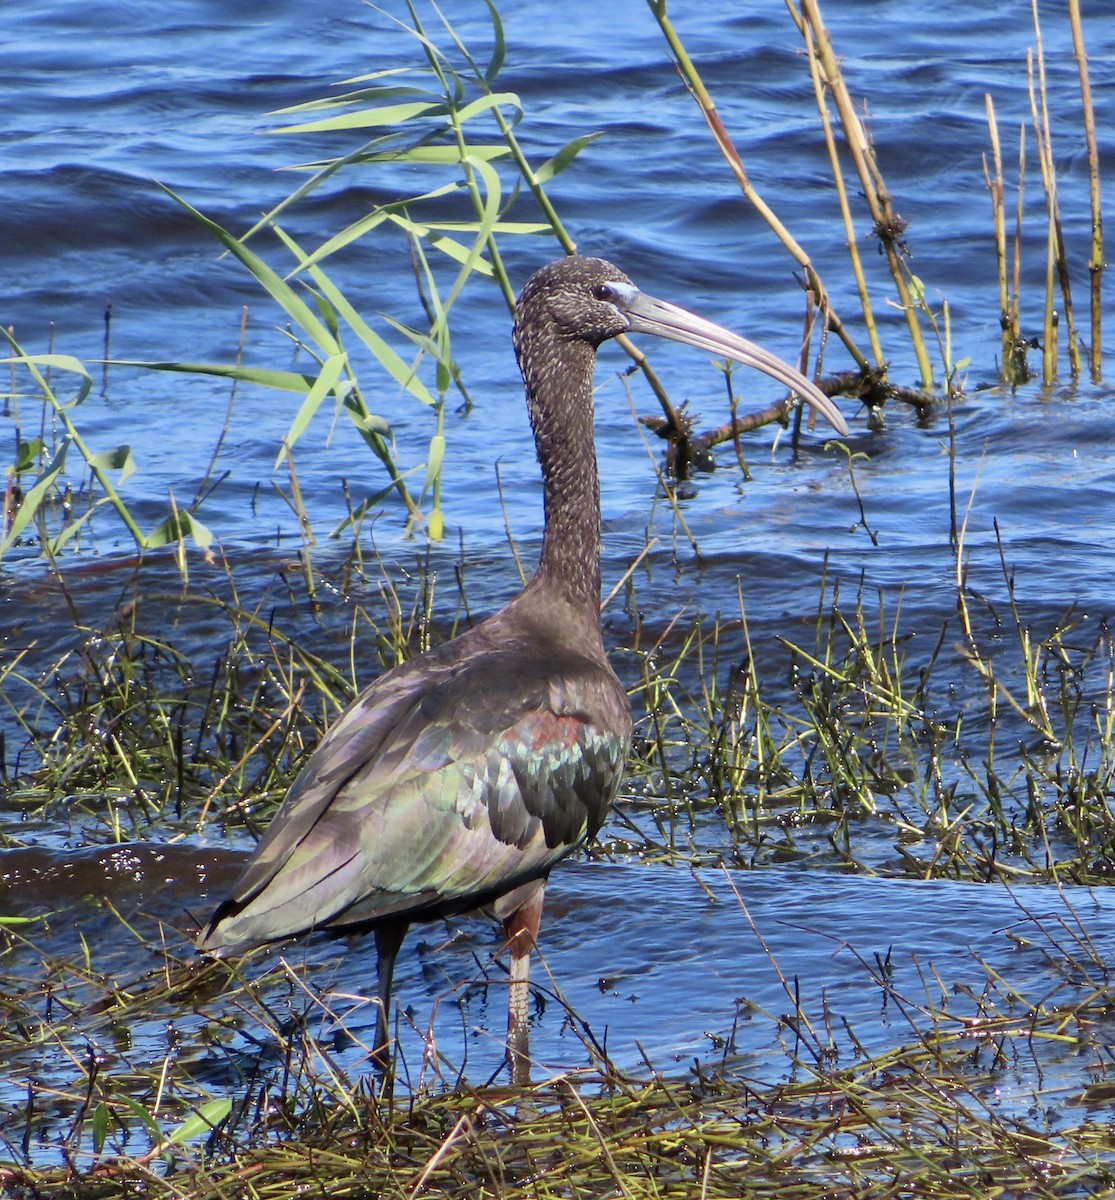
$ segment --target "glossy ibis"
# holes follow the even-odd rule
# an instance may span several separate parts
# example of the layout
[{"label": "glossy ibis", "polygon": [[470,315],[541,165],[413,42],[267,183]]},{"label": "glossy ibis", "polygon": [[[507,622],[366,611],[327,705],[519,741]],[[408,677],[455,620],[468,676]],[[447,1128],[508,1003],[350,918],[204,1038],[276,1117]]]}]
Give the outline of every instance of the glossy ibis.
[{"label": "glossy ibis", "polygon": [[391,670],[371,684],[330,728],[299,775],[229,897],[220,904],[198,942],[200,950],[218,956],[317,930],[374,932],[378,954],[378,1062],[389,1062],[388,1020],[394,962],[409,924],[485,907],[503,921],[511,952],[508,1043],[513,1079],[528,1080],[529,956],[539,929],[545,882],[554,865],[598,831],[620,783],[633,723],[628,697],[608,662],[600,627],[600,504],[593,430],[593,376],[597,346],[618,334],[651,332],[757,368],[804,396],[842,435],[848,428],[830,400],[789,365],[753,344],[676,306],[645,295],[617,268],[599,259],[570,256],[533,273],[518,300],[514,338],[543,480],[545,527],[540,564],[532,580],[506,607],[459,637]]}]

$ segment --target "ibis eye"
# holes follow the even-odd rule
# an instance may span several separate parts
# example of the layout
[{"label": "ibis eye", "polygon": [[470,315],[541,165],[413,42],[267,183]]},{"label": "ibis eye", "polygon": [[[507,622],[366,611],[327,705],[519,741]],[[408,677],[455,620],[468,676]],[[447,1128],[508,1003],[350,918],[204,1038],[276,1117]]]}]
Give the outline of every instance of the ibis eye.
[{"label": "ibis eye", "polygon": [[596,286],[593,290],[593,295],[595,299],[604,302],[610,302],[616,300],[616,294],[611,285],[603,284]]}]

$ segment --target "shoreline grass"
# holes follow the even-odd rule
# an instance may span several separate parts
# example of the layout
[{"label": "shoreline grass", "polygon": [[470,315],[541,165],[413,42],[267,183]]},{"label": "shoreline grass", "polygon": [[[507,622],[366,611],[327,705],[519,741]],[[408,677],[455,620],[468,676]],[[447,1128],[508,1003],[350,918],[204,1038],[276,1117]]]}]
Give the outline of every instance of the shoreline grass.
[{"label": "shoreline grass", "polygon": [[[1115,778],[1115,643],[1104,623],[1069,610],[1044,629],[1031,629],[1016,600],[1014,572],[999,549],[1006,607],[956,581],[961,639],[948,629],[907,626],[903,601],[831,575],[822,579],[810,630],[759,630],[741,592],[738,613],[688,614],[660,629],[626,617],[609,633],[618,670],[632,693],[638,723],[626,794],[651,797],[648,814],[610,829],[609,837],[674,853],[697,838],[701,862],[780,858],[951,878],[1102,882],[1115,861],[1115,828],[1104,802]],[[454,585],[434,584],[450,564],[421,557],[406,578],[375,558],[315,569],[306,555],[296,573],[281,573],[249,599],[229,566],[194,564],[191,586],[181,587],[176,560],[134,565],[111,595],[67,593],[73,634],[54,653],[29,645],[0,672],[5,738],[0,770],[8,810],[47,819],[63,808],[93,842],[116,842],[245,826],[258,834],[320,734],[370,677],[458,631],[473,614],[459,570]],[[639,613],[637,578],[625,583],[628,613]],[[1,835],[8,846],[19,846],[18,827],[7,821]]]},{"label": "shoreline grass", "polygon": [[[989,966],[982,989],[950,996],[946,980],[927,976],[923,996],[896,989],[884,962],[862,963],[863,986],[881,990],[894,1014],[894,1045],[868,1053],[854,1027],[801,1007],[792,979],[783,979],[787,1006],[780,1012],[749,1011],[747,1020],[768,1022],[779,1046],[758,1076],[755,1062],[731,1057],[666,1074],[647,1060],[638,1072],[620,1069],[606,1057],[528,1087],[470,1083],[455,1074],[377,1098],[370,1075],[351,1076],[336,1058],[335,1037],[317,1038],[308,1013],[292,1021],[269,1001],[262,982],[228,981],[225,965],[168,963],[128,979],[56,963],[39,990],[0,971],[0,998],[26,1015],[9,1024],[2,1049],[9,1058],[17,1042],[32,1056],[53,1042],[72,1052],[71,1082],[62,1090],[30,1086],[26,1111],[4,1117],[0,1195],[43,1197],[288,1195],[301,1189],[348,1196],[780,1196],[1000,1196],[1011,1193],[1050,1197],[1114,1194],[1115,1172],[1109,1124],[1110,990],[1106,968],[1081,927],[1044,920],[1034,928],[1048,938],[1049,970],[1035,997]],[[138,1066],[117,1031],[181,1012],[164,1060]],[[237,1075],[214,1073],[216,1037],[227,1036],[229,1015],[263,1035],[255,1054],[238,1053]],[[74,983],[84,996],[85,1028],[75,1028]],[[48,1145],[60,1164],[34,1166]],[[64,1130],[41,1145],[42,1126]],[[54,994],[54,1014],[41,1003]]]}]

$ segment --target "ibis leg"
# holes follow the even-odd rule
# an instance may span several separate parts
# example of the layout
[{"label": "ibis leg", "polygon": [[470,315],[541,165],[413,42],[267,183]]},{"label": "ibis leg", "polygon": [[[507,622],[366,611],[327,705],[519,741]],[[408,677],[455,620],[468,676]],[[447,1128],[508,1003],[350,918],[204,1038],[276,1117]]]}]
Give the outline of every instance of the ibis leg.
[{"label": "ibis leg", "polygon": [[378,988],[379,1010],[377,1024],[376,1046],[373,1053],[373,1059],[386,1076],[391,1071],[391,1040],[389,1024],[390,1020],[392,981],[396,958],[408,928],[407,921],[393,920],[378,924],[374,930],[378,960]]},{"label": "ibis leg", "polygon": [[510,944],[511,960],[508,1021],[508,1053],[513,1084],[526,1084],[530,1082],[529,1033],[529,994],[530,956],[536,942],[541,920],[544,892],[542,885],[533,889],[524,902],[504,920],[504,927]]}]

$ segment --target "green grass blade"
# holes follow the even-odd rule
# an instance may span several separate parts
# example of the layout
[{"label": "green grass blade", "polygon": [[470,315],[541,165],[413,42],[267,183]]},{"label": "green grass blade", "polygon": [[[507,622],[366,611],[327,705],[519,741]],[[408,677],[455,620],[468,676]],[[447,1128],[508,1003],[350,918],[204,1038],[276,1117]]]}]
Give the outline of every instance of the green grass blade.
[{"label": "green grass blade", "polygon": [[185,374],[194,374],[224,378],[283,391],[306,393],[311,389],[317,377],[307,374],[238,365],[211,363],[195,363],[168,361],[112,360],[110,365]]},{"label": "green grass blade", "polygon": [[[46,391],[46,383],[38,368],[54,369],[77,375],[80,381],[77,394],[73,399],[64,403],[63,407],[72,407],[81,403],[88,395],[92,387],[93,380],[83,363],[71,355],[51,353],[38,355],[18,354],[10,357],[0,358],[0,365],[26,366],[38,385]],[[63,404],[54,397],[55,403]]]},{"label": "green grass blade", "polygon": [[327,356],[338,353],[340,348],[325,326],[297,292],[288,284],[262,259],[248,248],[237,238],[182,199],[169,189],[164,187],[167,194],[189,212],[223,244],[250,272],[287,314],[295,325],[304,331]]},{"label": "green grass blade", "polygon": [[91,387],[92,381],[87,369],[81,361],[72,355],[57,353],[48,353],[35,355],[23,354],[0,358],[0,364],[7,365],[25,365],[34,364],[38,366],[61,370],[78,375],[89,381]]},{"label": "green grass blade", "polygon": [[423,116],[444,115],[446,110],[444,102],[425,102],[389,105],[339,114],[327,118],[279,127],[271,131],[278,134],[346,131],[356,129],[379,128],[403,124]]},{"label": "green grass blade", "polygon": [[454,113],[455,122],[463,125],[476,116],[506,105],[513,107],[521,114],[523,110],[521,101],[517,94],[508,92],[487,94],[476,99]]},{"label": "green grass blade", "polygon": [[120,473],[117,482],[121,484],[131,477],[138,468],[130,446],[123,445],[111,450],[99,452],[91,456],[88,461],[90,467],[102,470],[112,470]]},{"label": "green grass blade", "polygon": [[460,190],[460,183],[454,182],[437,188],[430,192],[380,207],[325,241],[300,264],[303,269],[318,262],[370,233],[376,227],[411,205],[452,194]]},{"label": "green grass blade", "polygon": [[493,0],[486,0],[493,29],[493,50],[484,74],[485,81],[491,85],[502,69],[505,61],[506,51],[506,42],[501,17]]},{"label": "green grass blade", "polygon": [[289,450],[297,441],[310,423],[324,399],[336,388],[338,381],[348,365],[347,354],[341,353],[332,356],[323,364],[321,372],[305,398],[289,428],[275,463],[275,470],[281,466]]},{"label": "green grass blade", "polygon": [[466,157],[463,163],[484,180],[485,188],[481,217],[476,232],[476,238],[470,251],[462,265],[457,278],[443,306],[444,312],[440,314],[433,332],[437,332],[445,320],[445,316],[453,305],[472,272],[483,262],[483,252],[488,243],[499,217],[502,186],[498,172],[488,163],[482,160]]},{"label": "green grass blade", "polygon": [[581,151],[588,145],[604,136],[604,131],[598,131],[574,139],[565,145],[559,152],[544,163],[535,172],[535,179],[540,184],[548,182],[561,171],[568,167]]},{"label": "green grass blade", "polygon": [[295,256],[301,259],[303,266],[336,312],[356,334],[380,364],[399,385],[425,405],[434,405],[434,398],[415,372],[387,342],[367,324],[354,307],[320,267],[312,265],[293,239],[277,226],[275,231]]},{"label": "green grass blade", "polygon": [[436,359],[439,352],[438,344],[430,335],[414,329],[386,313],[381,313],[382,319],[404,336],[410,340],[424,353]]},{"label": "green grass blade", "polygon": [[432,486],[442,467],[446,446],[446,438],[439,433],[430,439],[426,478],[424,488]]},{"label": "green grass blade", "polygon": [[[432,226],[400,214],[391,216],[390,220],[412,236],[426,241],[456,263],[464,265],[474,258],[474,247],[442,234],[435,236]],[[491,275],[491,267],[482,258],[473,263],[473,269],[485,275]],[[480,229],[479,223],[469,223],[473,229]]]},{"label": "green grass blade", "polygon": [[[457,146],[447,145],[417,144],[405,149],[385,150],[367,154],[361,158],[361,162],[406,162],[425,165],[444,165],[457,166],[461,160],[460,150]],[[504,144],[469,144],[469,156],[488,161],[496,161],[510,156],[510,149]]]},{"label": "green grass blade", "polygon": [[[347,87],[372,81],[400,75],[412,75],[420,73],[415,67],[399,67],[385,68],[375,71],[355,76],[347,77],[339,82],[339,86]],[[275,110],[279,113],[290,111],[302,106],[292,106],[294,108]]]},{"label": "green grass blade", "polygon": [[158,525],[146,538],[146,546],[150,548],[159,548],[178,543],[190,536],[201,550],[208,550],[214,541],[214,535],[193,512],[180,508]]},{"label": "green grass blade", "polygon": [[71,443],[70,438],[63,438],[56,453],[33,486],[25,495],[22,502],[13,517],[6,535],[0,543],[0,557],[10,548],[36,514],[64,467],[66,455]]},{"label": "green grass blade", "polygon": [[162,1141],[161,1130],[157,1121],[147,1109],[141,1103],[125,1093],[120,1093],[117,1098],[145,1127],[154,1144],[158,1144]]},{"label": "green grass blade", "polygon": [[314,169],[315,174],[265,214],[250,228],[246,231],[240,240],[246,242],[263,228],[269,226],[287,209],[311,193],[325,181],[349,164],[366,161],[378,161],[377,155],[370,148],[382,145],[391,145],[397,140],[398,134],[388,134],[371,140],[343,157],[331,159],[323,163],[288,168],[294,170]]},{"label": "green grass blade", "polygon": [[[288,116],[302,113],[327,111],[356,103],[381,102],[422,97],[432,101],[434,95],[427,89],[411,85],[396,85],[392,86],[365,87],[274,110],[272,116]],[[357,82],[356,80],[346,80],[342,86]]]},{"label": "green grass blade", "polygon": [[208,1102],[194,1112],[166,1136],[164,1144],[169,1145],[186,1143],[207,1135],[229,1115],[233,1104],[232,1098],[218,1098]]}]

